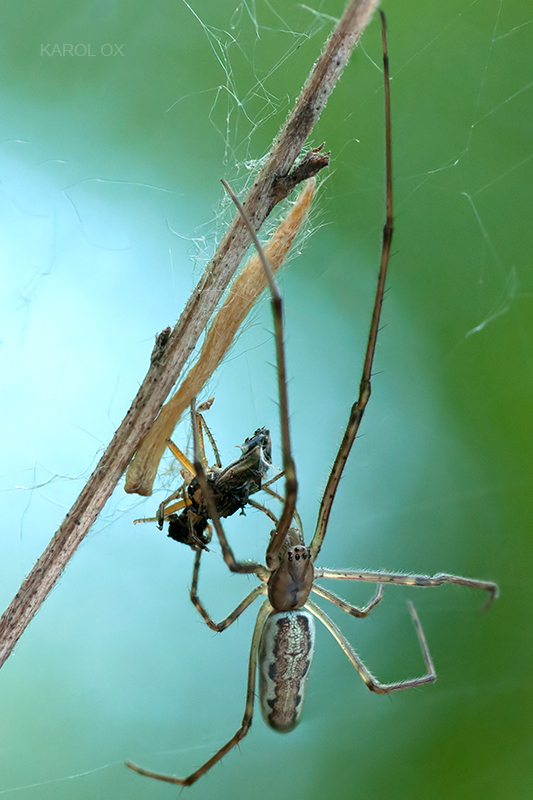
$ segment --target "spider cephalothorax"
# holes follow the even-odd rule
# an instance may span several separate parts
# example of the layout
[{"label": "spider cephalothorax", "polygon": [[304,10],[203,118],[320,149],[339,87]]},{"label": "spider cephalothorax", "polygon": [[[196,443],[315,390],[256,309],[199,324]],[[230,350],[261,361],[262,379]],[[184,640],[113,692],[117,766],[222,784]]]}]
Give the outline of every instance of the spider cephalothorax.
[{"label": "spider cephalothorax", "polygon": [[278,566],[272,571],[268,580],[268,597],[273,608],[277,611],[288,611],[301,608],[308,599],[314,581],[314,571],[309,548],[304,544],[302,535],[296,528],[290,528],[280,550]]}]

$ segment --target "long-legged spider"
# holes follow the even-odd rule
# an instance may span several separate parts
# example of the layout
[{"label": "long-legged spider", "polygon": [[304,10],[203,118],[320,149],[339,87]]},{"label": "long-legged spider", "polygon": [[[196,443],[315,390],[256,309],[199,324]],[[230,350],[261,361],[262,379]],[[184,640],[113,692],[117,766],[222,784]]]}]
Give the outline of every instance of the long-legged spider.
[{"label": "long-legged spider", "polygon": [[[194,415],[198,439],[198,451],[207,484],[219,518],[229,517],[249,504],[269,514],[268,510],[261,504],[250,499],[251,495],[263,490],[282,501],[282,497],[268,487],[282,476],[282,472],[267,482],[262,481],[272,464],[270,432],[265,428],[260,428],[240,446],[241,456],[227,467],[223,467],[217,446],[202,413],[212,405],[213,398],[200,406]],[[169,524],[168,536],[178,542],[188,545],[195,550],[206,549],[211,539],[209,523],[210,515],[198,478],[195,466],[175,443],[169,439],[166,444],[181,466],[184,483],[161,503],[155,517],[138,519],[134,522],[157,522],[161,531],[166,520]],[[204,432],[209,440],[215,457],[215,466],[209,467],[205,453]]]},{"label": "long-legged spider", "polygon": [[[314,649],[314,617],[318,618],[332,634],[370,690],[380,695],[436,681],[436,674],[420,622],[412,603],[410,609],[427,672],[418,678],[383,684],[372,675],[337,626],[308,596],[313,592],[355,617],[365,617],[380,602],[385,583],[430,587],[446,583],[484,589],[489,593],[487,608],[498,593],[498,584],[444,573],[424,575],[315,568],[314,563],[321,549],[337,487],[371,393],[371,376],[393,231],[389,78],[385,17],[381,11],[385,88],[386,148],[386,221],[384,226],[379,276],[358,398],[352,407],[345,433],[336,456],[321,502],[314,536],[309,546],[305,545],[301,531],[291,526],[295,513],[297,490],[296,472],[291,453],[285,360],[284,352],[282,300],[266,258],[262,258],[272,297],[277,362],[285,493],[282,511],[266,550],[266,564],[237,561],[224,532],[199,454],[198,433],[193,402],[192,411],[197,477],[220,543],[224,560],[232,572],[256,574],[261,583],[250,592],[231,614],[219,623],[213,621],[198,597],[197,588],[201,551],[197,551],[191,593],[191,599],[209,627],[216,631],[225,630],[260,594],[268,596],[259,610],[250,650],[245,710],[241,726],[230,740],[193,773],[183,779],[150,771],[127,762],[130,768],[143,775],[174,784],[188,786],[202,776],[246,735],[252,723],[257,667],[259,671],[259,695],[262,714],[267,724],[281,732],[290,731],[299,722],[306,681]],[[314,582],[316,578],[325,578],[373,582],[378,584],[377,592],[367,605],[361,608],[352,605]],[[226,184],[244,220],[260,255],[262,251],[253,227],[240,203]]]}]

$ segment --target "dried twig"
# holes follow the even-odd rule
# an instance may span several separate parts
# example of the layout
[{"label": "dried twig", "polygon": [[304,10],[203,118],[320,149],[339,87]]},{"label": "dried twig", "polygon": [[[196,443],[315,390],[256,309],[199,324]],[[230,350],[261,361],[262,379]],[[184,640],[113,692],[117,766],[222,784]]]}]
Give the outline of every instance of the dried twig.
[{"label": "dried twig", "polygon": [[[230,225],[171,334],[166,333],[158,338],[149,370],[127,414],[91,476],[60,527],[0,619],[0,666],[6,660],[18,640],[54,585],[111,494],[142,439],[146,435],[228,285],[250,242],[250,237],[238,213]],[[247,195],[244,206],[255,227],[259,229],[274,205],[286,196],[294,181],[314,174],[311,162],[306,175],[290,173],[308,135],[319,116],[355,45],[377,6],[377,0],[351,0],[305,84],[294,108],[280,132],[264,165]]]}]

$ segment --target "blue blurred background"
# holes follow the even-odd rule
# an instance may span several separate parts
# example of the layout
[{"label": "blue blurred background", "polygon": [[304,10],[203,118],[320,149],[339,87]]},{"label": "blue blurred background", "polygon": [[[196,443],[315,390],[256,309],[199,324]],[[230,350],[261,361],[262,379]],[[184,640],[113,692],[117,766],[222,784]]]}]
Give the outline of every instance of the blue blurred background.
[{"label": "blue blurred background", "polygon": [[[440,677],[435,685],[385,698],[370,694],[328,632],[321,629],[301,726],[286,737],[267,730],[258,716],[245,742],[186,793],[198,798],[344,798],[429,800],[531,798],[531,521],[533,337],[531,247],[531,9],[519,0],[437,3],[388,4],[393,110],[396,232],[371,404],[340,489],[320,561],[327,566],[431,572],[444,571],[500,581],[502,595],[488,615],[480,616],[482,593],[456,587],[427,590],[390,587],[371,618],[357,621],[328,608],[371,669],[386,682],[420,674],[423,667],[405,601],[415,601]],[[175,321],[229,219],[218,179],[243,187],[284,119],[344,2],[338,0],[306,6],[279,0],[142,2],[23,1],[0,9],[0,146],[2,281],[0,347],[3,456],[1,471],[0,601],[5,608],[69,508],[126,411],[146,371],[155,333]],[[184,777],[234,734],[242,715],[253,610],[221,636],[211,633],[187,599],[193,555],[148,525],[132,526],[133,518],[151,514],[178,478],[167,460],[154,497],[142,500],[117,491],[0,674],[0,797],[29,800],[166,798],[178,791],[125,770],[124,758]],[[376,19],[365,35],[313,134],[313,145],[325,141],[333,159],[316,201],[302,255],[290,263],[283,276],[293,442],[301,489],[299,508],[309,535],[325,481],[358,385],[371,308],[384,214],[384,136],[379,24]],[[235,446],[262,424],[272,428],[280,464],[277,405],[269,303],[263,300],[204,395],[217,397],[208,418],[226,463],[236,456]],[[229,575],[216,549],[203,560],[202,594],[215,619],[224,617],[253,585],[244,577]],[[241,557],[262,557],[270,525],[263,515],[253,511],[226,522],[233,544]],[[369,599],[371,586],[327,585],[357,603]],[[189,424],[183,422],[174,437],[186,447]]]}]

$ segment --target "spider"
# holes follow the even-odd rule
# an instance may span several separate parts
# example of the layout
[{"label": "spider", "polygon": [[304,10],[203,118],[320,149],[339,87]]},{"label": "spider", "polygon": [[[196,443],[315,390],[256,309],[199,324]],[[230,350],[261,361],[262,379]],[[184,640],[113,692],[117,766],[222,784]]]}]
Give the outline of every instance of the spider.
[{"label": "spider", "polygon": [[[268,514],[269,510],[261,504],[250,499],[250,495],[262,490],[282,501],[282,497],[268,487],[284,474],[280,472],[264,484],[263,479],[272,465],[270,432],[265,428],[260,428],[240,446],[242,456],[223,469],[216,443],[202,413],[210,408],[215,398],[211,398],[200,406],[195,413],[195,423],[197,431],[200,459],[218,516],[222,518],[229,517],[239,510],[243,513],[246,503]],[[138,519],[133,522],[157,522],[161,531],[165,520],[169,522],[168,536],[175,541],[188,545],[194,550],[207,550],[211,537],[209,522],[210,516],[197,475],[197,470],[188,458],[172,440],[168,439],[167,446],[182,467],[185,482],[160,504],[156,517]],[[215,466],[208,468],[203,437],[204,431],[209,440],[215,457]]]},{"label": "spider", "polygon": [[[430,587],[447,583],[483,589],[490,593],[485,608],[498,596],[498,588],[496,583],[442,573],[433,576],[397,573],[326,569],[314,567],[324,539],[332,506],[342,473],[371,393],[371,376],[393,231],[389,73],[385,15],[381,11],[385,96],[386,158],[386,220],[383,231],[381,259],[374,305],[358,397],[351,409],[348,423],[321,500],[315,532],[309,547],[305,544],[301,530],[293,526],[297,494],[296,472],[291,452],[286,374],[283,338],[283,314],[282,299],[253,227],[240,203],[229,187],[225,184],[247,226],[262,261],[270,287],[277,361],[285,496],[282,510],[266,550],[266,564],[237,561],[225,535],[200,457],[198,431],[194,403],[192,409],[195,461],[194,465],[201,490],[220,543],[224,560],[232,572],[256,574],[260,582],[225,619],[218,623],[212,620],[198,597],[197,590],[201,551],[197,552],[190,597],[209,627],[216,631],[226,630],[260,595],[268,595],[258,613],[250,649],[245,709],[241,726],[230,740],[200,767],[185,779],[150,771],[128,762],[126,766],[143,775],[178,785],[189,786],[207,772],[244,738],[252,724],[256,675],[259,671],[259,696],[262,715],[266,723],[279,732],[288,732],[297,725],[301,713],[306,681],[314,649],[314,616],[330,631],[369,689],[379,695],[431,683],[436,680],[436,674],[419,618],[411,603],[410,610],[426,669],[425,674],[417,678],[385,684],[377,680],[363,663],[339,628],[309,597],[313,592],[355,617],[366,617],[380,601],[385,583]],[[314,582],[318,578],[363,581],[378,583],[377,592],[367,605],[361,608],[352,605]]]}]

